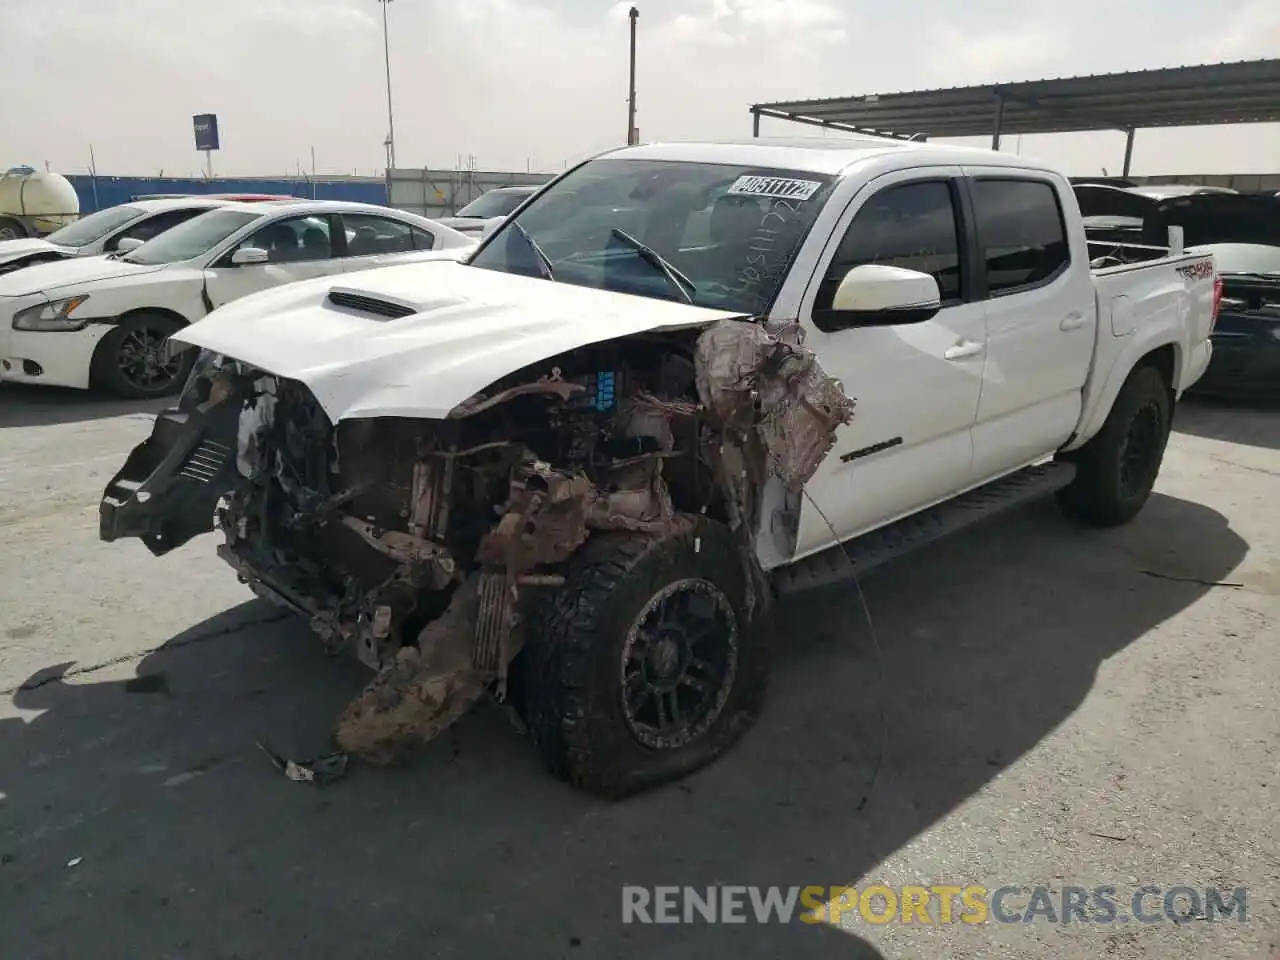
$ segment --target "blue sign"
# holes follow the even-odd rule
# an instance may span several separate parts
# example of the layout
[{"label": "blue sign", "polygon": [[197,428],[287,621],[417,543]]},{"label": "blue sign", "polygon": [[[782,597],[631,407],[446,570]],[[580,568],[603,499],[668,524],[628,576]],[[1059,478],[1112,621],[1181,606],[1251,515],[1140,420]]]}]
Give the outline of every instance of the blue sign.
[{"label": "blue sign", "polygon": [[210,151],[219,149],[219,137],[217,119],[216,114],[203,114],[193,116],[194,133],[196,149],[200,151]]}]

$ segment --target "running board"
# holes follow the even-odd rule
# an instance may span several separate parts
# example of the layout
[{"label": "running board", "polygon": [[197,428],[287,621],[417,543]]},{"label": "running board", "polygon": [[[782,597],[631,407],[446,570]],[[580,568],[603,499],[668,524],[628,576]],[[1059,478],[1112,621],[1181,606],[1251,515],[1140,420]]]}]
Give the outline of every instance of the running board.
[{"label": "running board", "polygon": [[984,485],[957,497],[779,569],[774,575],[774,586],[780,597],[864,576],[875,568],[985,520],[1039,499],[1065,487],[1075,476],[1075,465],[1063,462],[1049,462],[1027,468]]}]

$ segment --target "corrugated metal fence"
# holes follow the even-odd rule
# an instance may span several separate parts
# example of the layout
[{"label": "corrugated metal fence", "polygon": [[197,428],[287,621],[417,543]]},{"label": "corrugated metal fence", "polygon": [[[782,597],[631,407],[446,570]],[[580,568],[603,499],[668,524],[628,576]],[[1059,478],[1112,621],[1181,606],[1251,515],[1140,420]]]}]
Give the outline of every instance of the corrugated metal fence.
[{"label": "corrugated metal fence", "polygon": [[160,178],[92,176],[85,173],[66,176],[78,193],[82,215],[127,202],[140,195],[157,194],[255,193],[289,195],[303,198],[386,204],[386,181],[372,178],[311,179],[305,178]]}]

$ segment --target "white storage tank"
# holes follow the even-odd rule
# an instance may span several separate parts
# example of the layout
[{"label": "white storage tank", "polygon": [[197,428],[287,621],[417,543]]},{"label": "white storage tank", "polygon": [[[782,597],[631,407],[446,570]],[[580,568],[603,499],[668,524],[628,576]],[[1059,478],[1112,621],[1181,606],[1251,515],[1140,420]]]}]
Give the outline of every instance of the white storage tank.
[{"label": "white storage tank", "polygon": [[79,201],[75,189],[67,178],[57,173],[39,172],[30,167],[15,167],[0,175],[0,240],[47,234],[77,220],[79,213]]}]

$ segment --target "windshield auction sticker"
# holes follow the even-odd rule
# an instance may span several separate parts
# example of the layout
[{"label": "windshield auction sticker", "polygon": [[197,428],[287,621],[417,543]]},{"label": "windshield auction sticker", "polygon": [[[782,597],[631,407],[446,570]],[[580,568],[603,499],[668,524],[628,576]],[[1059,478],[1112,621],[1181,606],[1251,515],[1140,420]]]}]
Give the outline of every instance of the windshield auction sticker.
[{"label": "windshield auction sticker", "polygon": [[744,175],[736,180],[728,190],[728,195],[788,199],[803,201],[811,198],[822,186],[821,182],[797,179]]}]

